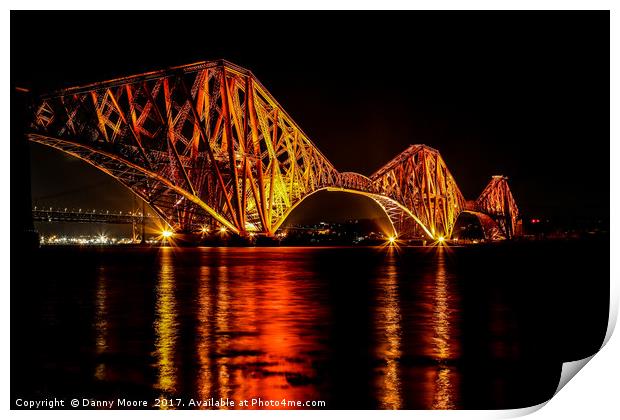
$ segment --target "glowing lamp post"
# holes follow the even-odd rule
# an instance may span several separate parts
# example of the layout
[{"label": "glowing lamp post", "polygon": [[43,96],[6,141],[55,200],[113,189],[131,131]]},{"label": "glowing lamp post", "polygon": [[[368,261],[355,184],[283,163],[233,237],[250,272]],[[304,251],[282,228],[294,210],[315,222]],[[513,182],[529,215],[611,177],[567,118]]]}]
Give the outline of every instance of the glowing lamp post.
[{"label": "glowing lamp post", "polygon": [[163,229],[161,233],[162,241],[164,243],[166,243],[169,239],[173,237],[174,234],[173,231],[167,229]]}]

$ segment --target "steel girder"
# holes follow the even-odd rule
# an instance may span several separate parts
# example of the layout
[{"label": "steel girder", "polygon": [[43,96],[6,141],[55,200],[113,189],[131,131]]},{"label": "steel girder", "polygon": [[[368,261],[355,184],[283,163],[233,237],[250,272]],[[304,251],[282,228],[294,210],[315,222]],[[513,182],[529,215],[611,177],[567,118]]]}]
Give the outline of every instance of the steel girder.
[{"label": "steel girder", "polygon": [[424,145],[412,145],[386,165],[369,177],[376,187],[377,193],[400,203],[419,219],[419,223],[423,226],[432,238],[445,237],[450,237],[457,218],[465,205],[465,200],[457,185],[438,151]]},{"label": "steel girder", "polygon": [[[167,179],[167,189],[184,192],[174,205],[157,205],[157,187],[141,182],[147,191],[136,188],[133,181],[125,179],[125,172],[118,170],[111,174],[159,211],[167,222],[176,229],[193,230],[204,223],[204,212],[239,235],[249,231],[274,233],[288,209],[316,189],[337,183],[337,171],[275,100],[250,72],[225,61],[208,62],[61,91],[42,98],[36,109],[31,140],[50,145],[53,138],[62,140],[52,146],[76,155],[105,171],[111,156],[118,157],[119,165],[143,169],[142,173],[157,180],[152,184],[160,186],[160,179]],[[74,149],[80,144],[90,152],[77,154]]]},{"label": "steel girder", "polygon": [[[39,97],[35,104],[28,139],[63,151],[86,161],[117,179],[150,205],[175,230],[196,231],[205,225],[219,224],[240,235],[252,232],[273,235],[293,209],[305,198],[320,190],[334,189],[367,195],[384,209],[397,233],[423,234],[433,238],[450,236],[458,215],[465,207],[465,201],[445,163],[436,149],[414,144],[370,177],[351,172],[339,173],[250,71],[223,60],[198,63],[59,91]],[[516,205],[506,207],[495,200],[507,200],[505,191],[487,187],[477,202],[480,210],[498,219],[504,210],[510,211],[506,228],[514,226]]]},{"label": "steel girder", "polygon": [[513,238],[515,233],[515,229],[519,213],[518,208],[508,184],[508,178],[504,176],[499,175],[494,176],[477,199],[474,204],[476,210],[491,217],[497,224],[506,238]]}]

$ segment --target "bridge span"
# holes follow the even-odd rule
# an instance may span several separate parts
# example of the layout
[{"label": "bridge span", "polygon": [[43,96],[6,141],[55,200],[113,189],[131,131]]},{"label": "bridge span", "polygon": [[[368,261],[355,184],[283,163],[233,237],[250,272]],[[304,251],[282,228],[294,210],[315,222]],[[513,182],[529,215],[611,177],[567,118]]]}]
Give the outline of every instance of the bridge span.
[{"label": "bridge span", "polygon": [[425,145],[412,145],[370,176],[349,172],[339,172],[250,71],[224,60],[202,62],[61,90],[37,97],[32,108],[32,119],[26,135],[28,139],[82,159],[116,179],[143,200],[175,231],[200,231],[204,226],[221,225],[240,235],[255,234],[274,235],[293,209],[309,196],[321,190],[342,191],[367,196],[379,204],[390,220],[395,234],[401,237],[426,236],[433,239],[450,237],[457,219],[462,212],[472,213],[479,218],[486,236],[491,239],[512,238],[519,212],[505,176],[494,176],[476,201],[466,201],[439,152]]},{"label": "bridge span", "polygon": [[132,211],[123,213],[122,211],[113,211],[81,210],[56,208],[48,207],[41,208],[35,207],[32,211],[32,218],[34,222],[58,222],[81,223],[116,224],[139,225],[152,219],[160,220],[150,215],[144,215],[139,211]]}]

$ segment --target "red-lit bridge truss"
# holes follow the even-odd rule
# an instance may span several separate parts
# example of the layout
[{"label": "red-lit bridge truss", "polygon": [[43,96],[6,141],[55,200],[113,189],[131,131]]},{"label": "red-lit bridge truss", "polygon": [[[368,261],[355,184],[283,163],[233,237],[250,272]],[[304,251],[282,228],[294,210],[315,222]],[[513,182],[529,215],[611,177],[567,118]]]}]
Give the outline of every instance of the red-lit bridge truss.
[{"label": "red-lit bridge truss", "polygon": [[340,173],[335,168],[251,72],[224,60],[198,63],[64,90],[39,97],[33,108],[33,120],[27,135],[29,140],[55,148],[85,161],[115,178],[141,198],[173,229],[179,231],[196,231],[207,225],[219,224],[240,235],[252,233],[273,235],[296,206],[308,196],[320,190],[338,190],[368,196],[383,208],[399,236],[425,235],[431,238],[450,237],[457,218],[464,210],[480,216],[487,237],[512,237],[518,210],[504,177],[494,177],[475,203],[467,203],[437,150],[423,145],[413,145],[369,177],[354,173]]}]

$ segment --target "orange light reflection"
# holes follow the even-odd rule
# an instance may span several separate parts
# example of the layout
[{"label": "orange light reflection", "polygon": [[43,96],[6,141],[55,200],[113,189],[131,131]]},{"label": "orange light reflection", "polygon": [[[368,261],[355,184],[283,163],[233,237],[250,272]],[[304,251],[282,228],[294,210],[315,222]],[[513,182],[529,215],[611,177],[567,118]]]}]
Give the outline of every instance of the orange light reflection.
[{"label": "orange light reflection", "polygon": [[438,363],[437,368],[432,371],[434,392],[431,407],[433,409],[456,409],[455,397],[456,393],[455,386],[453,379],[454,373],[449,361],[456,358],[460,350],[457,341],[453,339],[452,326],[453,299],[450,290],[449,279],[446,273],[446,250],[443,246],[439,246],[436,251],[436,263],[437,269],[434,290],[434,309],[432,318],[433,332],[433,355]]},{"label": "orange light reflection", "polygon": [[[108,350],[108,324],[107,319],[108,313],[107,290],[106,279],[103,271],[103,267],[98,267],[97,285],[96,292],[95,323],[95,331],[96,335],[95,339],[96,351],[97,356],[100,357]],[[106,380],[106,364],[102,362],[97,365],[94,377],[99,380]]]},{"label": "orange light reflection", "polygon": [[390,247],[385,260],[385,272],[380,278],[379,284],[377,312],[375,317],[376,321],[376,327],[378,331],[380,344],[377,348],[377,358],[384,360],[386,364],[378,391],[379,404],[382,409],[402,409],[401,380],[400,375],[401,339],[402,334],[400,306],[398,287],[396,252],[396,248]]},{"label": "orange light reflection", "polygon": [[[177,383],[176,372],[177,370],[174,361],[174,357],[176,341],[177,316],[175,292],[175,281],[174,270],[172,260],[172,248],[161,247],[159,281],[156,292],[156,314],[155,329],[156,341],[155,343],[158,373],[158,380],[157,387],[161,393],[161,398],[166,398],[166,394],[170,394],[175,392]],[[166,409],[166,406],[161,406],[160,409]]]},{"label": "orange light reflection", "polygon": [[[198,390],[200,398],[228,398],[235,401],[256,398],[264,400],[298,400],[321,399],[314,384],[317,373],[306,353],[324,347],[319,338],[320,331],[312,334],[313,326],[321,325],[325,309],[316,305],[312,298],[312,285],[302,261],[295,261],[294,256],[287,259],[286,248],[275,252],[269,249],[261,249],[268,272],[252,264],[244,265],[245,257],[251,262],[255,257],[256,250],[248,249],[248,256],[238,249],[233,253],[224,248],[204,252],[209,253],[217,252],[217,266],[201,268],[200,289],[197,319],[199,374]],[[229,279],[243,279],[231,285]],[[234,407],[254,409],[276,407]]]}]

